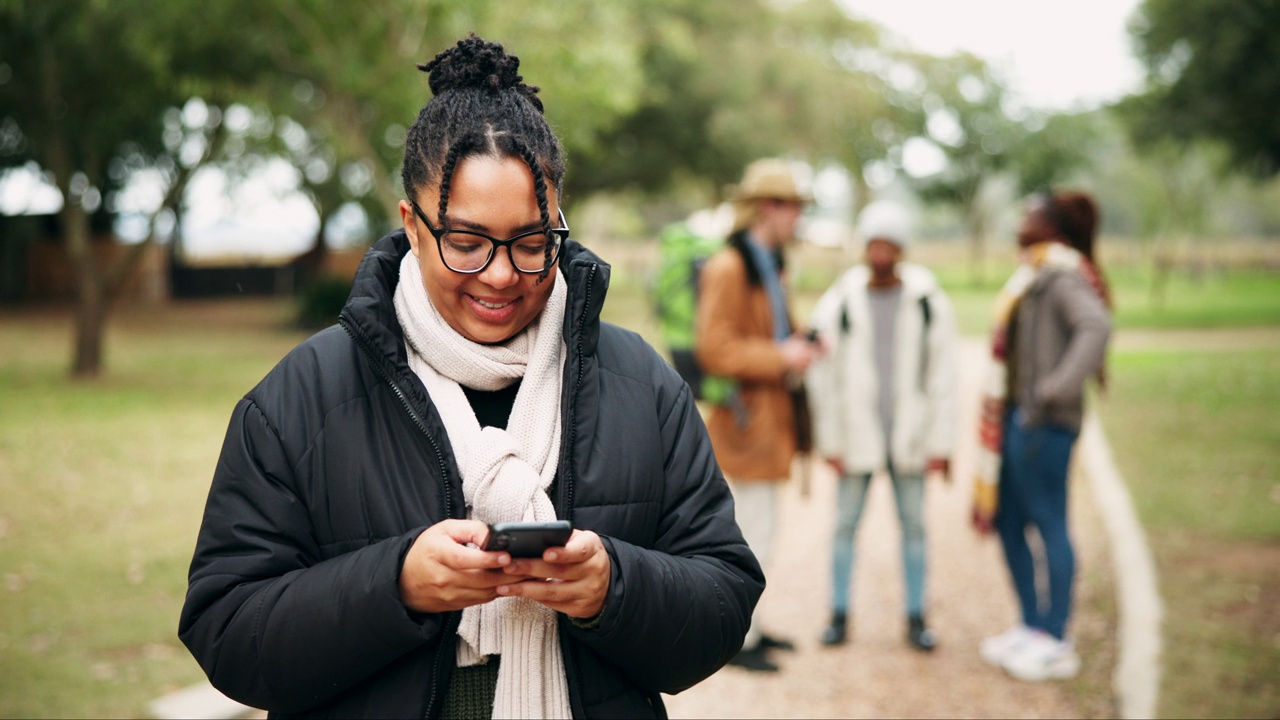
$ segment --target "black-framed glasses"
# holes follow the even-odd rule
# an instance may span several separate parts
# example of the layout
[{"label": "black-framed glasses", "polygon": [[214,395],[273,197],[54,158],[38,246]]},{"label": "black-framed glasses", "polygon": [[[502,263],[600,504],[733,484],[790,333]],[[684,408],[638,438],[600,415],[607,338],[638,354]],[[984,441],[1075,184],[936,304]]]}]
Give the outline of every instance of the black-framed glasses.
[{"label": "black-framed glasses", "polygon": [[505,240],[500,240],[473,230],[434,227],[414,201],[410,201],[415,213],[436,240],[440,256],[446,267],[455,272],[465,274],[477,274],[486,269],[499,247],[506,247],[513,267],[519,272],[529,274],[540,273],[554,264],[563,243],[569,236],[569,229],[562,210],[558,211],[561,227],[550,229],[547,233],[540,229],[522,233]]}]

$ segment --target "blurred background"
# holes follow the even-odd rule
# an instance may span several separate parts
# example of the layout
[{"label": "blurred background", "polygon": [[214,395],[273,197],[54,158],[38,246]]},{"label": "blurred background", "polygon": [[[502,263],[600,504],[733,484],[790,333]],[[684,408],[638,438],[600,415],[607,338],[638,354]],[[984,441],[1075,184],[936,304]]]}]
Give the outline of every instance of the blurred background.
[{"label": "blurred background", "polygon": [[[815,192],[791,266],[802,315],[836,275],[861,255],[849,229],[858,210],[875,198],[894,197],[918,213],[921,238],[910,257],[933,268],[957,304],[965,334],[985,334],[991,302],[1015,261],[1012,236],[1028,193],[1049,188],[1088,189],[1102,206],[1102,261],[1115,287],[1118,326],[1110,389],[1096,404],[1153,545],[1167,606],[1160,716],[1276,716],[1280,709],[1280,179],[1280,0],[1035,3],[860,0],[580,0],[150,1],[0,0],[0,533],[0,716],[140,716],[151,699],[203,677],[176,638],[177,615],[204,497],[230,408],[291,346],[337,316],[364,248],[396,225],[404,134],[431,93],[416,66],[472,30],[518,55],[568,153],[566,213],[574,234],[615,266],[606,317],[658,341],[650,287],[662,227],[723,202],[747,163],[764,155],[789,157]],[[1105,693],[1081,679],[1076,693]]]}]

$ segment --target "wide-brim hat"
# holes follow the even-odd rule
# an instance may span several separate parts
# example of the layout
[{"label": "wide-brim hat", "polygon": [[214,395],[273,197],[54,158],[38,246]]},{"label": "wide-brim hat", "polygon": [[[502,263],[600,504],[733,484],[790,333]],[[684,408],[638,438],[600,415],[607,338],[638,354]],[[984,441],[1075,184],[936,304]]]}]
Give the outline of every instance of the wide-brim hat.
[{"label": "wide-brim hat", "polygon": [[758,209],[758,200],[775,200],[808,203],[812,201],[810,194],[799,185],[789,162],[779,158],[767,158],[753,162],[746,168],[742,182],[734,188],[730,195],[734,206],[734,219],[732,228],[734,232],[747,228],[755,221]]},{"label": "wide-brim hat", "polygon": [[809,203],[812,199],[806,189],[801,188],[788,161],[780,158],[765,158],[752,163],[746,168],[742,182],[733,190],[732,199],[737,203],[744,203],[756,200],[768,199]]}]

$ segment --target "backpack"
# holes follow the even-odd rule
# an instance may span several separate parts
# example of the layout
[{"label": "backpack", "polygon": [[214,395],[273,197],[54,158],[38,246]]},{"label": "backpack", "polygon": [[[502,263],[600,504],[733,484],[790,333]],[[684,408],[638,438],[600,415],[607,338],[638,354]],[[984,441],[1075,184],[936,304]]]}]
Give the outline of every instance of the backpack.
[{"label": "backpack", "polygon": [[710,256],[726,245],[722,239],[697,234],[684,221],[665,226],[660,235],[660,262],[653,279],[652,290],[661,336],[670,355],[672,364],[694,393],[695,398],[718,404],[727,403],[737,386],[731,379],[705,375],[694,357],[699,277],[702,267]]}]

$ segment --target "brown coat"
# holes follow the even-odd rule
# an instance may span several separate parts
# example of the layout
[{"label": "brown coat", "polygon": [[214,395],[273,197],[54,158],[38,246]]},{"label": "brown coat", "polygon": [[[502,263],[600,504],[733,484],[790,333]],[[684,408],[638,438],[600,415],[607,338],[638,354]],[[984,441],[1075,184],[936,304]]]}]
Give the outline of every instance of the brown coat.
[{"label": "brown coat", "polygon": [[796,451],[791,401],[786,382],[786,365],[773,335],[772,311],[765,288],[749,283],[747,267],[742,253],[731,244],[708,259],[700,274],[695,354],[706,373],[736,379],[745,415],[745,427],[729,406],[714,405],[707,424],[716,458],[726,476],[736,481],[783,480],[790,476],[792,458]]}]

